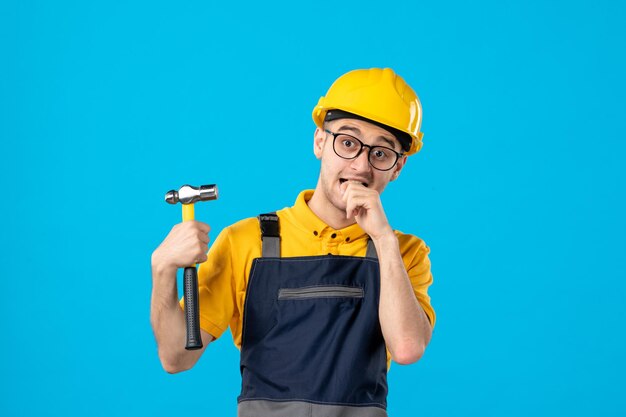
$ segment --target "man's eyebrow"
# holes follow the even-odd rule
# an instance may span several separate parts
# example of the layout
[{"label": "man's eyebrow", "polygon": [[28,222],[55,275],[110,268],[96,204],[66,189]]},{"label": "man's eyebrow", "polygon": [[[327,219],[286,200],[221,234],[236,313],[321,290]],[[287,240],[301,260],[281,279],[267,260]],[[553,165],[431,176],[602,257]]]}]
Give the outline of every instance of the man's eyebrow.
[{"label": "man's eyebrow", "polygon": [[384,140],[389,146],[391,148],[395,150],[396,149],[395,144],[392,140],[384,136],[380,136],[377,138]]},{"label": "man's eyebrow", "polygon": [[361,134],[361,130],[356,127],[350,126],[342,126],[338,128],[338,131],[347,130],[352,132],[356,134]]}]

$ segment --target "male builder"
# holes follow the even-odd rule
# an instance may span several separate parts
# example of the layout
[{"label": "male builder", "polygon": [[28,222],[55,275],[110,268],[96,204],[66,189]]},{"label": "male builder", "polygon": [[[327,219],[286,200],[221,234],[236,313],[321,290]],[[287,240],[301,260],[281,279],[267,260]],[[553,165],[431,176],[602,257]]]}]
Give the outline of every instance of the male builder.
[{"label": "male builder", "polygon": [[[292,207],[240,221],[222,230],[207,255],[209,226],[196,220],[176,225],[152,255],[153,285],[151,319],[162,365],[170,374],[192,368],[207,346],[230,326],[236,346],[241,350],[242,387],[237,411],[241,417],[280,416],[386,416],[387,370],[391,359],[402,365],[418,361],[429,342],[435,317],[427,291],[432,281],[427,245],[419,238],[393,230],[383,210],[380,195],[390,181],[397,179],[409,156],[421,148],[421,105],[413,90],[389,68],[351,71],[338,79],[314,109],[314,155],[322,162],[316,190],[303,190]],[[185,321],[176,290],[176,269],[195,263],[202,263],[199,269],[200,324],[204,348],[196,351],[184,350]],[[412,207],[406,206],[406,216],[412,216]]]}]

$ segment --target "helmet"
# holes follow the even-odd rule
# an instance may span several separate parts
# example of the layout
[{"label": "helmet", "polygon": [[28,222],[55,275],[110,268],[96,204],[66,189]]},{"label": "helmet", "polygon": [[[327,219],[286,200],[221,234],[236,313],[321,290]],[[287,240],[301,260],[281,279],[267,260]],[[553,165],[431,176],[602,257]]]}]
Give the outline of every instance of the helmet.
[{"label": "helmet", "polygon": [[356,70],[346,73],[334,82],[325,96],[321,97],[312,112],[313,120],[318,127],[322,127],[326,114],[329,110],[336,109],[346,111],[396,129],[409,135],[412,139],[410,147],[406,155],[417,153],[421,148],[423,134],[420,130],[422,115],[422,109],[418,97],[410,86],[390,68],[371,68],[373,69]]}]

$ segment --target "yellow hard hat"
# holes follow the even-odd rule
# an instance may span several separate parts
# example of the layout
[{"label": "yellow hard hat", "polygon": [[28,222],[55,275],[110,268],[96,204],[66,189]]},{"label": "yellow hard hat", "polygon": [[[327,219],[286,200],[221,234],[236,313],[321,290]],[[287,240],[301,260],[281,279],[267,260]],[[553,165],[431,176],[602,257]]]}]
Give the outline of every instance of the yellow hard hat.
[{"label": "yellow hard hat", "polygon": [[314,122],[318,127],[322,127],[328,111],[335,109],[352,113],[407,134],[411,137],[411,144],[405,155],[412,155],[421,149],[423,133],[420,131],[422,115],[422,109],[419,99],[413,89],[399,76],[390,68],[373,68],[352,71],[345,74],[336,80],[332,85],[325,96],[321,97],[312,114]]}]

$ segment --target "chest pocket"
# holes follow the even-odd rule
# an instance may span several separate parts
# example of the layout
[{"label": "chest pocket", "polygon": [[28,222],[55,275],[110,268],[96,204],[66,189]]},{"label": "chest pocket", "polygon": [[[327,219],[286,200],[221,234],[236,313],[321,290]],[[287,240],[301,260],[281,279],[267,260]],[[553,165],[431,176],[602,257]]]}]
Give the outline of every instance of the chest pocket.
[{"label": "chest pocket", "polygon": [[320,298],[364,298],[364,292],[362,288],[357,287],[335,286],[309,286],[311,287],[291,288],[280,288],[278,292],[278,300],[304,300]]}]

